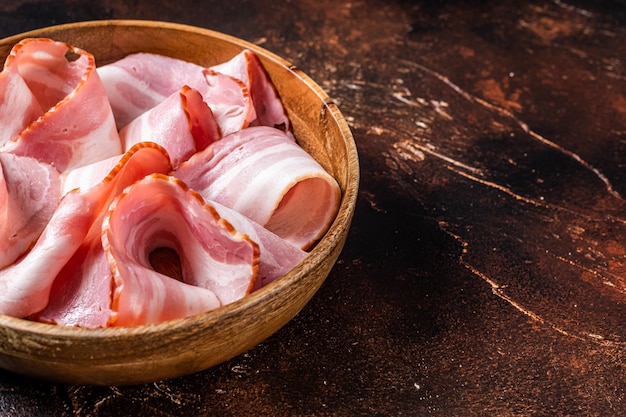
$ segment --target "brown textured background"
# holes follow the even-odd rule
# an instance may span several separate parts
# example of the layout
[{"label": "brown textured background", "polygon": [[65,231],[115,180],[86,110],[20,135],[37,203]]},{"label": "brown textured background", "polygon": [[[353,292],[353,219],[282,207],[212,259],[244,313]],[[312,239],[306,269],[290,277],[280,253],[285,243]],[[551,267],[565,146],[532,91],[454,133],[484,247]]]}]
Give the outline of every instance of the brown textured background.
[{"label": "brown textured background", "polygon": [[83,20],[122,18],[165,20],[215,29],[254,42],[289,60],[315,79],[338,102],[353,130],[361,158],[362,178],[360,197],[348,243],[333,272],[309,305],[286,327],[254,349],[218,367],[183,378],[134,387],[97,387],[54,385],[0,371],[0,416],[287,416],[424,415],[447,416],[626,416],[626,146],[626,3],[622,0],[440,1],[203,1],[182,0],[18,1],[0,3],[0,36],[5,36],[48,25]]}]

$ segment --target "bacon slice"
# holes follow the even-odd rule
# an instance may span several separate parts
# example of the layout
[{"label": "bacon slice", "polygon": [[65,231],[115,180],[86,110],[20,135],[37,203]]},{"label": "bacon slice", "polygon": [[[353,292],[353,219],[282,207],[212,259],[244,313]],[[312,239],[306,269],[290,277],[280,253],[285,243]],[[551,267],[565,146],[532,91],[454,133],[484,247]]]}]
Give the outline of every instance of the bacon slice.
[{"label": "bacon slice", "polygon": [[327,230],[339,207],[340,189],[336,181],[318,163],[284,132],[271,127],[257,126],[229,135],[193,156],[172,174],[179,178],[201,194],[206,200],[215,201],[243,214],[299,248],[306,249]]},{"label": "bacon slice", "polygon": [[61,182],[59,174],[51,165],[42,163],[32,158],[19,156],[7,153],[0,153],[0,268],[4,268],[13,262],[33,245],[47,224],[56,208],[61,197]]},{"label": "bacon slice", "polygon": [[118,61],[97,68],[102,79],[114,112],[117,125],[120,129],[142,114],[165,100],[186,85],[198,91],[212,111],[224,135],[248,126],[256,117],[249,90],[243,82],[232,77],[212,71],[193,63],[156,54],[144,53],[136,53],[127,56]]},{"label": "bacon slice", "polygon": [[162,102],[133,120],[120,131],[120,136],[123,148],[126,150],[136,143],[144,141],[152,141],[162,146],[168,151],[174,168],[198,151],[202,150],[211,143],[221,138],[221,130],[211,110],[203,100],[202,96],[198,91],[187,86],[183,86],[180,90],[176,92]]},{"label": "bacon slice", "polygon": [[120,154],[86,165],[67,171],[61,174],[62,188],[62,193],[63,195],[77,188],[85,190],[93,187],[104,180],[115,167],[121,161],[125,154]]},{"label": "bacon slice", "polygon": [[192,88],[202,90],[206,82],[202,73],[203,67],[189,62],[157,54],[147,53],[135,53],[109,64],[101,66],[97,70],[101,78],[112,108],[118,128],[122,128],[145,112],[163,101],[186,85]]},{"label": "bacon slice", "polygon": [[163,148],[153,143],[144,142],[136,145],[123,155],[119,162],[102,181],[87,191],[98,198],[100,211],[96,212],[88,231],[78,248],[56,276],[50,290],[50,300],[44,310],[30,316],[35,320],[59,324],[86,327],[105,327],[111,320],[112,312],[111,308],[113,279],[112,272],[104,252],[101,239],[103,219],[112,201],[128,186],[154,172],[166,173],[172,168],[167,154]]},{"label": "bacon slice", "polygon": [[213,71],[231,76],[242,81],[250,91],[254,108],[255,109],[256,119],[253,124],[273,127],[277,128],[287,133],[291,136],[292,127],[289,118],[276,89],[267,72],[263,66],[257,54],[250,50],[245,49],[228,61],[221,64],[210,67]]},{"label": "bacon slice", "polygon": [[73,255],[85,238],[97,214],[102,208],[98,189],[84,194],[77,191],[67,194],[62,198],[58,206],[44,230],[31,250],[16,262],[0,270],[0,314],[23,318],[44,308],[48,302],[52,283],[62,268]]},{"label": "bacon slice", "polygon": [[236,132],[249,126],[256,118],[256,114],[253,105],[249,90],[243,82],[233,77],[213,71],[208,68],[203,71],[207,84],[208,88],[200,90],[205,100],[212,109],[219,124],[223,135],[227,135]]},{"label": "bacon slice", "polygon": [[0,146],[10,141],[15,138],[30,124],[44,113],[36,98],[14,66],[11,66],[0,72],[0,125],[2,128],[0,131]]},{"label": "bacon slice", "polygon": [[43,38],[23,40],[14,46],[5,63],[5,71],[16,71],[24,80],[45,113],[26,128],[14,139],[4,144],[1,150],[21,155],[30,156],[54,166],[61,172],[121,153],[121,146],[109,102],[97,72],[94,57],[85,51],[67,44]]},{"label": "bacon slice", "polygon": [[260,261],[258,269],[257,278],[253,290],[256,290],[272,282],[281,277],[291,270],[307,256],[307,252],[297,248],[288,242],[257,223],[238,212],[212,201],[209,203],[217,210],[219,214],[235,227],[235,229],[249,236],[251,239],[259,244],[260,252]]},{"label": "bacon slice", "polygon": [[[208,310],[237,300],[250,292],[254,286],[259,260],[259,246],[245,235],[238,232],[195,192],[176,178],[155,174],[132,185],[112,204],[103,225],[103,246],[113,267],[115,278],[113,307],[117,314],[113,325],[131,325],[156,322],[182,317]],[[180,257],[182,273],[182,282],[164,275],[154,270],[149,259],[150,254],[161,247],[174,250]]]}]

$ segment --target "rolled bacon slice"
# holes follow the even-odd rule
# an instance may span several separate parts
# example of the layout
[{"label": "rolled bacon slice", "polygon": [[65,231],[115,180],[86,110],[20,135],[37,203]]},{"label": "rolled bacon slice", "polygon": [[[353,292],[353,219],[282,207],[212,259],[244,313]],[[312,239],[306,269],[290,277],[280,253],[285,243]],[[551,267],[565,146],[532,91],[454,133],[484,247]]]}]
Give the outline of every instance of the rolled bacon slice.
[{"label": "rolled bacon slice", "polygon": [[[114,325],[132,325],[157,322],[187,316],[212,309],[235,301],[252,291],[256,277],[259,260],[259,246],[247,236],[238,232],[195,192],[179,180],[165,175],[154,174],[130,186],[113,203],[104,221],[102,238],[103,246],[114,271],[115,287],[113,298],[113,309],[116,313]],[[182,281],[157,272],[150,262],[150,254],[161,248],[171,249],[179,255]]]},{"label": "rolled bacon slice", "polygon": [[151,142],[145,142],[136,145],[126,152],[117,164],[104,179],[99,179],[96,185],[84,191],[78,188],[70,193],[87,192],[99,200],[99,211],[95,212],[88,231],[75,251],[55,277],[51,287],[49,301],[44,309],[29,317],[34,320],[65,325],[85,327],[106,327],[112,319],[112,297],[113,275],[104,251],[101,240],[103,219],[112,201],[128,186],[154,172],[167,173],[171,168],[167,152],[161,147]]},{"label": "rolled bacon slice", "polygon": [[52,216],[61,197],[61,182],[59,172],[50,165],[42,163],[32,158],[19,156],[8,153],[0,153],[0,269],[5,267],[12,263],[32,246],[39,236]]},{"label": "rolled bacon slice", "polygon": [[292,128],[291,123],[277,91],[267,72],[263,66],[257,54],[247,48],[229,60],[221,64],[210,67],[213,71],[231,76],[242,81],[250,91],[255,112],[257,118],[251,125],[260,125],[274,127],[283,131],[292,136]]},{"label": "rolled bacon slice", "polygon": [[103,86],[97,72],[94,58],[91,54],[65,43],[43,38],[24,39],[14,46],[5,63],[5,71],[15,71],[21,76],[43,110],[44,114],[19,133],[17,137],[4,144],[0,150],[20,155],[29,156],[52,165],[61,172],[121,153],[121,146],[111,108]]},{"label": "rolled bacon slice", "polygon": [[221,138],[221,130],[211,110],[203,100],[202,94],[188,86],[184,86],[162,102],[133,120],[120,131],[123,149],[128,151],[134,144],[144,141],[152,141],[164,147],[169,154],[174,168],[198,151],[205,149],[209,144]]},{"label": "rolled bacon slice", "polygon": [[203,151],[196,154],[174,171],[173,175],[182,180],[208,200],[214,201],[239,212],[301,249],[307,249],[328,229],[339,207],[340,189],[335,179],[326,172],[323,167],[285,133],[275,128],[263,126],[257,126],[226,136]]},{"label": "rolled bacon slice", "polygon": [[197,64],[157,54],[145,53],[134,53],[114,62],[97,68],[101,77],[115,116],[117,125],[120,130],[133,120],[165,100],[186,85],[198,91],[212,111],[224,135],[247,126],[256,118],[249,90],[242,82],[224,74],[215,73]]}]

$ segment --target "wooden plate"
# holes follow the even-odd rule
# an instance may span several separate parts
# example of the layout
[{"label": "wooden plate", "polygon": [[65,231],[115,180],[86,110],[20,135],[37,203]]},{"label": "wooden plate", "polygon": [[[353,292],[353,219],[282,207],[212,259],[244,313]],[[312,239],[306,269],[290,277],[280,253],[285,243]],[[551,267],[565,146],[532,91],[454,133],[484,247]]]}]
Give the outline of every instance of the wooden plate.
[{"label": "wooden plate", "polygon": [[325,280],[344,246],[355,207],[359,180],[358,156],[350,129],[339,110],[315,82],[281,58],[259,47],[242,40],[210,30],[166,22],[109,20],[76,23],[43,28],[0,40],[0,57],[5,58],[14,44],[27,37],[45,37],[71,44],[94,54],[99,66],[135,52],[152,52],[190,61],[207,66],[226,61],[246,47],[258,54],[276,86],[292,121],[298,142],[337,179],[343,193],[339,212],[329,230],[304,261],[282,278],[241,300],[216,310],[183,319],[150,325],[122,328],[86,329],[51,325],[0,315],[0,368],[39,378],[74,384],[121,385],[145,383],[185,375],[209,368],[242,353],[272,335],[304,307]]}]

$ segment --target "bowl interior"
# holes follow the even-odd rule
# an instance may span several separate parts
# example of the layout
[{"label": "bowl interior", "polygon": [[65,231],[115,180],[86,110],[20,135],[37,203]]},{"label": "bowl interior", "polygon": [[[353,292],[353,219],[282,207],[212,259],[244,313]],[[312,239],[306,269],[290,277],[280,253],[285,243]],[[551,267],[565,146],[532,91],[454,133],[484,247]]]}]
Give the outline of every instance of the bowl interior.
[{"label": "bowl interior", "polygon": [[290,320],[313,296],[330,272],[345,242],[355,206],[359,179],[358,158],[353,138],[346,122],[339,110],[315,82],[283,59],[266,50],[234,37],[205,29],[172,23],[145,21],[95,21],[54,26],[20,34],[0,40],[0,57],[5,58],[15,43],[27,37],[45,37],[69,43],[93,54],[99,66],[136,52],[152,52],[190,61],[207,66],[226,61],[246,47],[257,53],[277,88],[294,126],[294,132],[300,145],[334,176],[343,191],[338,215],[328,231],[305,260],[285,276],[245,298],[216,310],[183,319],[151,325],[124,328],[84,329],[42,324],[0,315],[0,368],[35,377],[74,384],[122,385],[144,383],[189,374],[214,366],[243,352],[264,340]]}]

